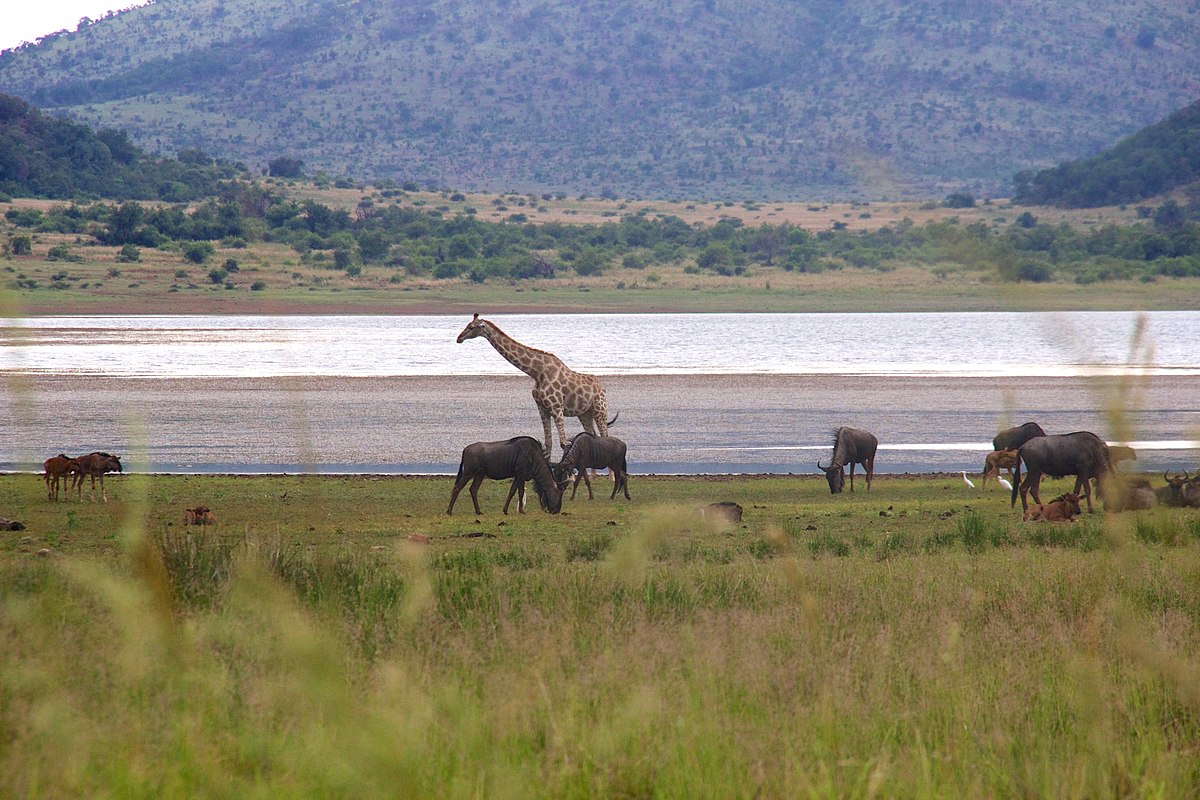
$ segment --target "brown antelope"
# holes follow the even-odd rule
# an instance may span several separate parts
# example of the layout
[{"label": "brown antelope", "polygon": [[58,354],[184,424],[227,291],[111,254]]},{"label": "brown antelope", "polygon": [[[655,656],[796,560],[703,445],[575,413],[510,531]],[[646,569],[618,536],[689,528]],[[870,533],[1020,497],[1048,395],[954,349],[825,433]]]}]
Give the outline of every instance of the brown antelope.
[{"label": "brown antelope", "polygon": [[104,475],[108,472],[122,472],[122,466],[119,458],[104,452],[93,452],[75,459],[81,468],[75,475],[72,486],[78,497],[82,500],[82,488],[85,476],[91,478],[91,495],[94,500],[96,480],[98,476],[100,482],[101,500],[107,502],[104,486]]},{"label": "brown antelope", "polygon": [[998,450],[988,454],[985,458],[985,465],[983,473],[983,489],[986,489],[986,485],[989,478],[999,478],[1001,469],[1007,469],[1011,479],[1016,462],[1017,448],[1010,449]]},{"label": "brown antelope", "polygon": [[[77,460],[61,453],[46,460],[43,465],[45,470],[44,479],[47,487],[48,499],[56,501],[60,498],[60,481],[62,486],[66,486],[68,477],[78,474],[81,470],[81,466]],[[68,487],[68,496],[71,491]]]}]

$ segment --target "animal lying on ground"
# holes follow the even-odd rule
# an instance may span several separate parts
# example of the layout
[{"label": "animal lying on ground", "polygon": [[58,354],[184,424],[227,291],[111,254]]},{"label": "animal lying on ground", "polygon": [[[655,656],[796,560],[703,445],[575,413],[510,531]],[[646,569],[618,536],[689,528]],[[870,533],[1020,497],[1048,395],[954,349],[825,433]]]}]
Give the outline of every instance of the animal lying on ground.
[{"label": "animal lying on ground", "polygon": [[77,460],[61,453],[48,459],[44,463],[44,478],[47,488],[48,499],[57,501],[60,496],[60,486],[67,486],[67,477],[79,474],[81,467]]},{"label": "animal lying on ground", "polygon": [[208,506],[200,505],[193,508],[185,509],[185,524],[194,525],[206,525],[215,524],[215,518]]},{"label": "animal lying on ground", "polygon": [[[1091,432],[1081,431],[1068,434],[1037,437],[1020,446],[1015,467],[1011,504],[1015,504],[1019,492],[1024,512],[1029,509],[1027,495],[1031,495],[1035,503],[1040,503],[1039,491],[1042,475],[1060,476],[1073,475],[1077,477],[1076,494],[1081,488],[1086,499],[1089,512],[1093,511],[1090,482],[1093,478],[1104,480],[1114,474],[1107,446],[1100,438]],[[1023,462],[1028,471],[1024,481],[1020,480]]]},{"label": "animal lying on ground", "polygon": [[842,493],[845,483],[844,465],[849,464],[850,470],[850,491],[854,492],[853,481],[855,464],[862,464],[865,468],[867,488],[869,492],[873,474],[873,464],[878,445],[878,439],[868,431],[847,427],[839,427],[834,433],[833,456],[829,467],[821,467],[819,460],[817,465],[825,474],[832,494]]},{"label": "animal lying on ground", "polygon": [[985,463],[983,474],[982,488],[985,489],[989,477],[999,479],[1000,469],[1007,469],[1010,479],[1015,466],[1017,453],[1017,448],[1012,448],[989,453],[985,458]]},{"label": "animal lying on ground", "polygon": [[524,485],[526,481],[532,481],[543,509],[554,515],[561,511],[562,493],[566,483],[557,483],[541,444],[537,440],[527,436],[519,436],[508,440],[489,442],[476,442],[464,448],[454,486],[446,513],[451,516],[456,499],[463,488],[470,481],[470,493],[476,515],[481,514],[477,496],[478,488],[485,478],[496,480],[513,479],[503,510],[506,515],[513,496],[518,493],[518,512],[524,514]]},{"label": "animal lying on ground", "polygon": [[565,486],[573,469],[577,471],[570,499],[574,499],[580,480],[586,483],[589,501],[594,498],[591,483],[586,471],[607,468],[612,471],[614,485],[610,500],[615,498],[618,491],[622,491],[626,499],[631,499],[628,488],[627,449],[625,442],[612,436],[597,436],[585,431],[573,436],[561,461],[553,466],[555,481]]},{"label": "animal lying on ground", "polygon": [[1105,510],[1111,512],[1116,512],[1151,509],[1159,504],[1157,496],[1149,482],[1143,478],[1131,478],[1115,477],[1108,481],[1100,482],[1097,487],[1098,497],[1103,501]]},{"label": "animal lying on ground", "polygon": [[1165,471],[1163,477],[1167,484],[1154,490],[1158,500],[1161,505],[1172,507],[1200,508],[1200,472],[1195,476],[1190,476],[1186,470],[1180,475],[1171,476]]},{"label": "animal lying on ground", "polygon": [[1028,509],[1023,516],[1024,522],[1038,521],[1063,522],[1072,522],[1074,517],[1082,513],[1079,503],[1079,495],[1072,493],[1066,493],[1045,504],[1038,504]]}]

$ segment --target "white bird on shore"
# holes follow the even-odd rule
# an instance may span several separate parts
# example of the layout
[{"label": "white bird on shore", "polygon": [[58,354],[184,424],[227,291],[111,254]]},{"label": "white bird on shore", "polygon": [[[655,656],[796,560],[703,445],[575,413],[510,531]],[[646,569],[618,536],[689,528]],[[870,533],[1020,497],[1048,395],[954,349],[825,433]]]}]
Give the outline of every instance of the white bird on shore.
[{"label": "white bird on shore", "polygon": [[998,477],[997,479],[1000,484],[1007,490],[1011,491],[1013,487],[1011,483],[1006,479],[1002,477]]},{"label": "white bird on shore", "polygon": [[974,483],[967,477],[965,471],[962,471],[962,478],[964,483],[967,487],[972,489],[976,488]]}]

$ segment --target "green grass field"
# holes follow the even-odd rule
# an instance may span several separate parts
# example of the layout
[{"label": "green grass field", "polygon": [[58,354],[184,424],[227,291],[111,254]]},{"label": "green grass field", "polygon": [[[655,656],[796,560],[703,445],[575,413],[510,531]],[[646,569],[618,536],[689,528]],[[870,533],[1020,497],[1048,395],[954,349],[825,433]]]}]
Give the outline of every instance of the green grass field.
[{"label": "green grass field", "polygon": [[[500,515],[506,486],[485,482],[478,518],[464,493],[452,518],[444,514],[451,478],[349,477],[120,476],[107,482],[111,502],[48,502],[38,476],[0,475],[1,515],[27,525],[0,537],[0,793],[17,797],[1180,797],[1200,795],[1200,515],[1180,510],[1088,516],[1072,525],[1022,524],[1003,491],[967,491],[957,476],[879,476],[871,492],[831,497],[820,477],[630,478],[634,501],[566,501],[563,514]],[[740,525],[703,520],[695,509],[725,499],[745,509]],[[184,529],[185,507],[212,507],[216,526]]]}]

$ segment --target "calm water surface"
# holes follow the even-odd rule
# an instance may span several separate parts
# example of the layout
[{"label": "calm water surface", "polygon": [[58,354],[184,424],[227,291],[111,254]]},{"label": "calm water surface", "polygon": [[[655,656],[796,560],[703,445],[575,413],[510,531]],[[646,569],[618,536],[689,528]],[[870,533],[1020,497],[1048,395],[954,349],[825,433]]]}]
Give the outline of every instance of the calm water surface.
[{"label": "calm water surface", "polygon": [[[572,368],[605,376],[610,409],[623,412],[615,434],[628,441],[635,472],[810,472],[828,452],[831,429],[843,423],[875,431],[881,441],[878,472],[977,471],[997,427],[1036,418],[1051,432],[1090,429],[1107,436],[1106,408],[1112,396],[1095,381],[1134,380],[1138,391],[1129,399],[1140,470],[1196,468],[1200,459],[1200,312],[1088,313],[495,315],[491,318],[518,341],[559,354]],[[71,317],[0,320],[0,375],[8,376],[0,396],[0,469],[27,469],[55,452],[142,451],[145,470],[176,471],[449,472],[467,442],[543,433],[529,393],[531,383],[481,339],[454,343],[468,317],[462,316],[251,316]]]},{"label": "calm water surface", "polygon": [[[490,318],[520,342],[554,352],[575,370],[599,374],[875,374],[879,375],[1050,376],[1121,373],[1129,370],[1131,338],[1140,315],[1134,312],[1081,312],[1069,313],[730,314],[497,315]],[[461,316],[238,316],[76,317],[0,320],[0,370],[9,372],[160,377],[203,377],[470,375],[508,375],[513,368],[481,339],[457,345],[454,339],[468,320]],[[1136,368],[1157,373],[1200,374],[1200,312],[1146,312],[1144,335],[1154,346],[1151,364],[1138,355]]]}]

